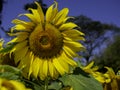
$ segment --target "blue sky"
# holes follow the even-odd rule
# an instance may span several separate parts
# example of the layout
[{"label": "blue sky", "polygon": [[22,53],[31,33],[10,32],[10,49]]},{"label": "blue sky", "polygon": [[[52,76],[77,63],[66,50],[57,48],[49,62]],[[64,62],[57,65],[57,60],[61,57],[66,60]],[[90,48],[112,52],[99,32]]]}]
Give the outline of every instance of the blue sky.
[{"label": "blue sky", "polygon": [[[60,11],[61,9],[66,7],[69,8],[70,12],[69,10],[69,15],[72,16],[85,15],[89,17],[94,20],[98,20],[104,23],[110,23],[110,24],[112,23],[120,27],[120,0],[55,0],[59,3],[59,7]],[[26,3],[29,3],[34,1],[36,0],[5,0],[8,2],[4,5],[3,12],[3,22],[2,26],[6,28],[4,29],[7,29],[12,26],[11,21],[17,17],[19,15],[17,14],[25,13],[24,9],[23,8]],[[43,2],[49,6],[53,3],[53,0],[43,0]]]},{"label": "blue sky", "polygon": [[[120,26],[120,0],[57,0],[59,4],[61,10],[64,7],[68,7],[70,10],[69,15],[76,16],[77,16],[81,14],[85,15],[93,19],[94,20],[99,20],[103,22],[109,23],[113,23],[119,26]],[[52,0],[44,0],[46,4],[47,2],[50,5],[52,2]]]}]

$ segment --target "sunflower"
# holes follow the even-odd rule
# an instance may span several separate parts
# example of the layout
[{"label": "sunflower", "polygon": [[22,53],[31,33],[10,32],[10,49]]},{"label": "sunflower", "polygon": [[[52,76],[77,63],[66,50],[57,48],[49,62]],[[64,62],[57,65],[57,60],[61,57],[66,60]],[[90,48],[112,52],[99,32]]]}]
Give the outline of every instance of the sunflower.
[{"label": "sunflower", "polygon": [[104,90],[120,90],[120,85],[119,87],[120,83],[120,75],[116,75],[114,71],[111,67],[104,67],[108,70],[107,71],[104,75],[106,77],[106,81],[107,82],[103,83],[103,86]]},{"label": "sunflower", "polygon": [[4,40],[0,38],[0,50],[3,49]]},{"label": "sunflower", "polygon": [[[2,39],[0,39],[0,52],[3,48],[3,46],[4,40]],[[2,59],[1,61],[3,54],[0,53],[0,65],[2,61]]]},{"label": "sunflower", "polygon": [[24,71],[28,73],[28,77],[32,75],[33,76],[36,78],[38,78],[38,77],[42,80],[43,80],[47,77],[52,77],[50,78],[55,79],[60,75],[62,75],[69,72],[69,70],[70,66],[74,67],[77,66],[76,62],[72,59],[77,56],[79,55],[76,52],[80,51],[84,49],[83,45],[78,41],[83,40],[84,40],[83,33],[75,29],[77,27],[79,27],[77,25],[71,22],[67,22],[68,18],[71,18],[67,16],[69,11],[68,8],[65,8],[58,12],[58,6],[57,2],[54,2],[47,10],[45,16],[44,14],[41,7],[38,2],[35,2],[36,6],[37,4],[37,9],[28,8],[30,9],[27,9],[31,11],[31,13],[20,14],[19,16],[24,16],[28,17],[29,21],[19,20],[21,19],[14,19],[12,22],[16,25],[11,28],[11,32],[10,35],[13,36],[17,36],[10,41],[7,43],[16,43],[15,47],[10,51],[13,52],[14,56],[15,63],[20,65],[17,66],[20,68],[24,68]]},{"label": "sunflower", "polygon": [[1,78],[0,79],[0,90],[32,90],[27,88],[26,88],[23,83],[13,80],[9,80]]}]

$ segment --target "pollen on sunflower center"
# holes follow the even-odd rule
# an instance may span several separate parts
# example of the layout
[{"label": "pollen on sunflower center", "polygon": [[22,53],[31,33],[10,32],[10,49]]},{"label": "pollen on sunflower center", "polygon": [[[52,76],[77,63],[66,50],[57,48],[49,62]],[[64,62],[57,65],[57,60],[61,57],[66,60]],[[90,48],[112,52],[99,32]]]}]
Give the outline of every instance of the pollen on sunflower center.
[{"label": "pollen on sunflower center", "polygon": [[42,35],[39,40],[40,44],[41,50],[44,49],[42,50],[46,50],[50,48],[51,48],[51,41],[49,36],[48,35],[44,35],[43,33],[43,37]]},{"label": "pollen on sunflower center", "polygon": [[9,90],[15,90],[14,86],[9,82],[7,81],[3,81],[2,83],[3,84],[1,85]]},{"label": "pollen on sunflower center", "polygon": [[43,45],[47,45],[49,42],[49,37],[47,36],[41,36],[40,41],[41,44]]},{"label": "pollen on sunflower center", "polygon": [[32,31],[34,32],[31,32],[29,39],[29,43],[30,49],[34,54],[34,55],[39,57],[42,58],[49,58],[59,55],[62,49],[63,43],[63,37],[59,30],[52,25],[51,24],[47,24],[44,29],[42,27],[38,26]]}]

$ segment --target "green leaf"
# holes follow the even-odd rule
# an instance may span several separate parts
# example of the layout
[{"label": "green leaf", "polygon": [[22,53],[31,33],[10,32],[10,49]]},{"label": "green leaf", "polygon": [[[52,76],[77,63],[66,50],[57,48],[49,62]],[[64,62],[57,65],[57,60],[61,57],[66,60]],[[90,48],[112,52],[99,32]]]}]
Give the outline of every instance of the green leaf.
[{"label": "green leaf", "polygon": [[15,74],[19,74],[17,75],[21,74],[21,70],[15,67],[8,65],[0,65],[0,72],[10,72]]},{"label": "green leaf", "polygon": [[12,50],[12,48],[17,44],[15,43],[8,45],[1,50],[0,49],[0,53],[5,53],[11,50]]},{"label": "green leaf", "polygon": [[26,86],[32,89],[33,90],[44,90],[44,89],[43,85],[41,85],[36,82],[25,79],[22,79],[22,81],[24,81]]},{"label": "green leaf", "polygon": [[102,85],[96,80],[91,76],[84,73],[83,75],[83,72],[78,74],[77,75],[78,71],[76,74],[65,75],[60,78],[59,80],[62,81],[63,85],[66,86],[70,86],[74,89],[72,90],[103,90]]},{"label": "green leaf", "polygon": [[16,79],[15,80],[20,78],[21,76],[21,70],[18,69],[12,66],[6,65],[0,65],[0,78],[12,79]]},{"label": "green leaf", "polygon": [[62,86],[61,82],[52,82],[48,87],[48,89],[53,90],[61,90],[59,89],[63,87]]},{"label": "green leaf", "polygon": [[19,76],[14,74],[15,73],[6,72],[2,73],[4,72],[0,72],[0,78],[5,78],[11,80],[18,80],[19,78]]}]

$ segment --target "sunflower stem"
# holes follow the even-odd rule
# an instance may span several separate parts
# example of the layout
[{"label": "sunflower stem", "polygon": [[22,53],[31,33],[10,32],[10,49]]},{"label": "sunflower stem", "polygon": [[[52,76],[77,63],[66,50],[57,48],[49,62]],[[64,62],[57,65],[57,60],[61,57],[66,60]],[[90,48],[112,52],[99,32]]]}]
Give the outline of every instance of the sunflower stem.
[{"label": "sunflower stem", "polygon": [[48,90],[48,81],[49,81],[47,77],[45,80],[45,88],[44,86],[45,90]]}]

